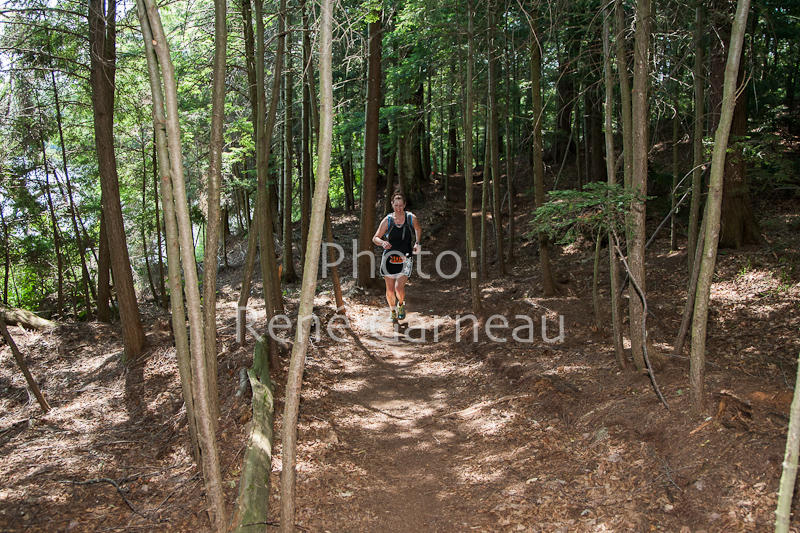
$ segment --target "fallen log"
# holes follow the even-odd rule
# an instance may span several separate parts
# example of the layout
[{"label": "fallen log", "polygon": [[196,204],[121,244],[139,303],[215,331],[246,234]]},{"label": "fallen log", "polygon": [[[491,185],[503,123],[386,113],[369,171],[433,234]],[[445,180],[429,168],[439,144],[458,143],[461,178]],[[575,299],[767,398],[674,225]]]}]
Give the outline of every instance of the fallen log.
[{"label": "fallen log", "polygon": [[233,520],[232,532],[239,533],[253,531],[264,531],[264,524],[267,524],[270,483],[270,476],[272,461],[274,399],[272,383],[269,372],[269,363],[268,344],[262,340],[257,342],[255,347],[253,368],[247,371],[252,391],[252,424],[245,454],[239,486],[239,493]]},{"label": "fallen log", "polygon": [[8,307],[0,305],[0,312],[3,316],[5,323],[11,325],[16,325],[30,329],[35,329],[42,330],[55,328],[58,324],[57,323],[40,317],[32,312],[19,308]]}]

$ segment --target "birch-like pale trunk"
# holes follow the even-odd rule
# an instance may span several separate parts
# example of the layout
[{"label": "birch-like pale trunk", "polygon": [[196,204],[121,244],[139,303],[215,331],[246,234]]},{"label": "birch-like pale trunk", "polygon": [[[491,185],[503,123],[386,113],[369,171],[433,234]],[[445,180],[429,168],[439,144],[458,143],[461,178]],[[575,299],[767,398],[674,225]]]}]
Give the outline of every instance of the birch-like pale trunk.
[{"label": "birch-like pale trunk", "polygon": [[[185,280],[184,290],[189,321],[189,348],[192,378],[192,391],[202,467],[212,526],[218,532],[223,532],[227,526],[225,503],[216,437],[214,416],[209,393],[204,344],[203,319],[193,241],[185,186],[178,114],[177,83],[167,41],[155,0],[138,0],[139,18],[148,55],[149,70],[154,104],[154,126],[162,146],[159,164],[169,164],[161,167],[164,212],[166,221],[174,216],[175,224],[170,235],[170,223],[167,227],[168,248],[179,253]],[[180,283],[175,283],[176,276],[171,275],[171,299],[181,299]],[[174,332],[186,327],[182,314],[173,313],[173,323],[181,322]],[[177,262],[168,259],[170,269],[177,268]],[[169,244],[170,237],[175,238],[177,233],[177,243]],[[160,76],[155,63],[156,59],[160,68]]]},{"label": "birch-like pale trunk", "polygon": [[[793,397],[790,409],[790,417],[781,479],[780,480],[776,513],[775,533],[788,533],[790,522],[792,500],[794,491],[798,466],[798,457],[800,450],[800,371],[797,374]],[[800,355],[798,361],[800,362]]]},{"label": "birch-like pale trunk", "polygon": [[737,95],[736,86],[750,0],[738,0],[731,33],[731,38],[724,77],[720,120],[715,134],[709,182],[709,188],[705,213],[706,218],[703,251],[699,273],[692,325],[692,337],[690,357],[690,396],[694,410],[698,413],[702,412],[704,405],[705,348],[710,292],[715,266],[720,230],[721,211],[726,152]]},{"label": "birch-like pale trunk", "polygon": [[318,141],[318,153],[317,182],[313,199],[308,241],[304,259],[304,265],[296,334],[287,376],[286,396],[283,420],[281,490],[281,519],[280,530],[285,533],[294,531],[295,503],[295,474],[297,423],[303,374],[309,338],[317,280],[318,267],[330,178],[333,123],[332,50],[332,0],[323,0],[321,6],[319,67],[320,75],[320,133]]}]

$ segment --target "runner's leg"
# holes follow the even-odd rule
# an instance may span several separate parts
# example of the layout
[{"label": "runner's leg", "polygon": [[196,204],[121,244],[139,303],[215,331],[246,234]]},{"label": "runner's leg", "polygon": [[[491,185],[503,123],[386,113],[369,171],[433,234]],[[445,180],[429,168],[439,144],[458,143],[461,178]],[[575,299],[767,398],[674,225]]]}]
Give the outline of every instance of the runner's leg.
[{"label": "runner's leg", "polygon": [[406,276],[399,276],[396,280],[395,286],[395,290],[397,297],[398,302],[403,303],[405,300],[405,286],[408,279]]},{"label": "runner's leg", "polygon": [[386,286],[386,294],[385,292],[387,302],[390,308],[394,310],[396,303],[396,298],[395,294],[396,286],[395,279],[387,276],[384,278]]}]

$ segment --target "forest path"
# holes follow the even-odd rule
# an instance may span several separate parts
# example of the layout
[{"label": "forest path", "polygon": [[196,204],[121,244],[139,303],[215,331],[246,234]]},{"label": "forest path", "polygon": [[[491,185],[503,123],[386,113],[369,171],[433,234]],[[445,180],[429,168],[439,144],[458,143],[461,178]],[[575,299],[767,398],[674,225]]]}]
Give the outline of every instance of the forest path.
[{"label": "forest path", "polygon": [[[301,443],[304,427],[316,437],[308,447],[307,462],[299,461],[299,522],[314,531],[441,531],[494,529],[497,519],[481,505],[492,489],[491,474],[483,473],[474,460],[476,453],[475,433],[489,433],[496,420],[482,419],[480,409],[503,390],[486,381],[476,382],[473,375],[479,363],[467,364],[453,345],[453,319],[470,301],[464,290],[467,266],[463,264],[461,275],[450,281],[434,275],[425,280],[415,269],[407,288],[407,319],[398,324],[391,322],[382,292],[373,291],[367,301],[349,302],[348,313],[351,329],[341,342],[320,344],[319,361],[311,361],[310,392],[301,409]],[[445,250],[463,251],[464,219],[453,205],[436,213],[420,211],[426,242],[432,243],[435,255]],[[329,387],[321,398],[316,395],[314,372],[320,370],[323,387]],[[425,272],[432,275],[435,263],[431,256],[423,258]],[[439,225],[438,236],[427,233],[432,225]],[[449,274],[455,265],[442,261]]]}]

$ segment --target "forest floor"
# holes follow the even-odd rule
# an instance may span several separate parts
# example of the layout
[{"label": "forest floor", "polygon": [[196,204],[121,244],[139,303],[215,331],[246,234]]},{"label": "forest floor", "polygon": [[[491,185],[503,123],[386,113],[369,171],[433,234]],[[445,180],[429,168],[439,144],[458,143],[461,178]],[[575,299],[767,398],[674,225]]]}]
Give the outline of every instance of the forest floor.
[{"label": "forest floor", "polygon": [[[412,342],[406,335],[380,340],[393,334],[381,289],[353,289],[349,258],[342,265],[350,330],[336,340],[324,335],[310,347],[303,385],[298,437],[297,526],[301,531],[766,531],[772,529],[792,389],[800,344],[800,219],[795,201],[774,201],[760,213],[766,244],[720,254],[713,290],[707,350],[707,418],[690,414],[687,356],[667,357],[680,321],[687,277],[685,251],[669,252],[667,237],[658,238],[648,253],[649,334],[657,354],[656,377],[670,409],[663,408],[645,375],[619,371],[607,327],[595,328],[591,301],[592,243],[579,243],[557,250],[553,258],[560,294],[542,299],[535,242],[522,238],[507,275],[481,283],[486,312],[508,316],[511,328],[493,330],[508,342],[491,341],[483,330],[475,343],[468,328],[456,342],[454,317],[470,313],[466,275],[451,280],[411,278],[407,299],[409,317],[400,332],[427,342]],[[132,365],[122,363],[119,329],[98,322],[64,324],[51,334],[11,329],[53,409],[44,417],[29,396],[7,346],[0,353],[0,531],[205,531],[208,527],[202,483],[187,451],[187,431],[174,352],[165,314],[150,308],[146,317],[150,350]],[[234,504],[250,415],[249,395],[236,397],[239,369],[251,365],[253,342],[241,347],[234,343],[234,322],[241,268],[230,268],[221,273],[218,312],[221,462],[228,502]],[[464,252],[462,202],[432,199],[415,211],[423,225],[427,250]],[[276,384],[276,442],[272,472],[271,520],[277,521],[283,386],[288,358],[285,352],[272,376]],[[356,215],[340,215],[334,220],[337,239],[349,253],[358,223]],[[334,313],[329,281],[323,281],[315,304],[324,328]],[[533,318],[535,343],[514,342],[515,314]],[[558,316],[564,316],[564,339],[553,344],[542,340],[539,327],[544,314],[550,338],[558,333]],[[609,324],[605,250],[600,288],[604,324]],[[519,197],[517,228],[522,232],[531,207]],[[287,290],[287,308],[296,310],[299,286]],[[261,287],[256,285],[249,313],[258,317]]]}]

